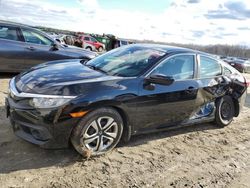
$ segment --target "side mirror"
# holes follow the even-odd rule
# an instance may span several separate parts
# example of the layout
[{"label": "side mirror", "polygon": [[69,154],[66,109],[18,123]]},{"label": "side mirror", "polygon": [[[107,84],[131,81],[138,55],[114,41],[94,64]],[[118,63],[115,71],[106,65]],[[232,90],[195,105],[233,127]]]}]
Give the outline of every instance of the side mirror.
[{"label": "side mirror", "polygon": [[147,82],[156,84],[165,85],[170,85],[174,82],[174,78],[172,76],[168,76],[161,74],[157,74],[155,75],[151,75],[147,78],[146,79]]},{"label": "side mirror", "polygon": [[55,42],[53,43],[52,44],[50,50],[51,51],[55,51],[59,50],[59,47],[57,43]]}]

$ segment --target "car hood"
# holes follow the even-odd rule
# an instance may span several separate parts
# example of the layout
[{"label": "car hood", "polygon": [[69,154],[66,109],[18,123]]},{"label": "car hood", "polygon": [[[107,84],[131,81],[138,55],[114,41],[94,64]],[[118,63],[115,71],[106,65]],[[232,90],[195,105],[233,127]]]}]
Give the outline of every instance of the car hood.
[{"label": "car hood", "polygon": [[[69,89],[73,85],[86,84],[118,79],[120,77],[110,76],[105,74],[91,69],[86,66],[82,64],[80,60],[64,60],[62,61],[55,61],[42,64],[36,66],[25,72],[18,75],[15,79],[17,90],[20,92],[56,95],[72,95],[72,91]],[[73,91],[74,95],[79,95],[78,90]]]},{"label": "car hood", "polygon": [[73,54],[78,57],[80,58],[83,57],[88,57],[89,59],[96,58],[94,57],[98,56],[98,54],[94,52],[89,51],[82,48],[77,47],[68,45],[62,45],[63,50],[71,55],[72,54]]}]

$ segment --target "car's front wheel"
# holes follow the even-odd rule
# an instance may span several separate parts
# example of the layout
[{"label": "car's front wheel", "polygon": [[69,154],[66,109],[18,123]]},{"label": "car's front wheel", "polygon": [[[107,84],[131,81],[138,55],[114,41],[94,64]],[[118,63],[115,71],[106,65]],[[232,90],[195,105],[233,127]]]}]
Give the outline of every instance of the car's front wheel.
[{"label": "car's front wheel", "polygon": [[72,144],[77,151],[82,155],[86,157],[94,156],[98,155],[103,154],[112,150],[118,143],[121,137],[123,130],[123,121],[119,113],[115,110],[111,108],[101,108],[87,114],[79,123],[75,128],[72,133],[71,140]]},{"label": "car's front wheel", "polygon": [[229,96],[225,96],[221,98],[216,102],[216,107],[215,122],[218,126],[223,127],[227,126],[228,125],[232,122],[235,112],[235,108],[234,103],[231,97]]}]

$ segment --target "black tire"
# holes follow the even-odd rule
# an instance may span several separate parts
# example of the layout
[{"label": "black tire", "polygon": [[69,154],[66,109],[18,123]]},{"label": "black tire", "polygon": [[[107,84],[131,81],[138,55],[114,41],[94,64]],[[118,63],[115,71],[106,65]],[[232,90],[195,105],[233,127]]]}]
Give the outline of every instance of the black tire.
[{"label": "black tire", "polygon": [[219,127],[224,127],[230,124],[233,120],[233,119],[235,112],[235,108],[234,103],[231,97],[229,96],[225,96],[221,98],[216,102],[215,124],[216,123]]},{"label": "black tire", "polygon": [[[71,137],[71,142],[74,147],[79,153],[85,157],[89,158],[91,156],[95,156],[100,155],[106,153],[110,151],[117,145],[121,138],[123,131],[123,121],[119,113],[115,110],[111,108],[101,108],[94,111],[90,112],[85,116],[82,119],[72,132]],[[110,123],[110,126],[107,125]],[[111,139],[111,135],[113,136]]]},{"label": "black tire", "polygon": [[101,45],[98,49],[99,52],[102,52],[103,51],[103,47]]},{"label": "black tire", "polygon": [[86,46],[86,50],[92,51],[92,48],[88,46],[87,48]]}]

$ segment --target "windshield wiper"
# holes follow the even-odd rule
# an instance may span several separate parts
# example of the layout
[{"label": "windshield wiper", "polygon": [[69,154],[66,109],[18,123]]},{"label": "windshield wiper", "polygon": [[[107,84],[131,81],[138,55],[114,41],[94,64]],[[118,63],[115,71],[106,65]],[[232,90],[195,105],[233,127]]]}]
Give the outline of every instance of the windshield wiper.
[{"label": "windshield wiper", "polygon": [[87,64],[84,65],[92,69],[103,73],[108,74],[107,72],[103,70],[99,67]]},{"label": "windshield wiper", "polygon": [[98,67],[94,67],[94,70],[96,70],[103,73],[108,74],[107,72]]},{"label": "windshield wiper", "polygon": [[95,66],[87,64],[84,62],[83,65],[84,65],[94,70],[95,70]]}]

